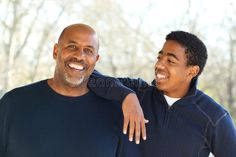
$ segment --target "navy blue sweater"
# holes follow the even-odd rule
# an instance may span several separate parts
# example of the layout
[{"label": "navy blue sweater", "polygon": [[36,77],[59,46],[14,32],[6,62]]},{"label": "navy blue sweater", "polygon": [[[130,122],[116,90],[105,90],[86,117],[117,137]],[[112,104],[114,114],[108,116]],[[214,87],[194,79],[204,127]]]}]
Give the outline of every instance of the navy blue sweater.
[{"label": "navy blue sweater", "polygon": [[91,92],[79,97],[69,97],[58,94],[51,89],[45,80],[30,85],[15,89],[5,94],[0,101],[0,157],[117,157],[122,156],[122,145],[121,125],[122,114],[120,104],[110,101],[109,101],[97,96]]},{"label": "navy blue sweater", "polygon": [[[172,107],[169,108],[167,103],[161,91],[157,90],[156,86],[151,86],[142,80],[140,79],[121,78],[117,79],[105,76],[95,72],[91,77],[89,85],[94,92],[100,96],[109,99],[122,101],[124,97],[124,93],[126,94],[130,92],[124,85],[132,89],[137,95],[139,99],[145,116],[150,121],[147,125],[147,141],[142,141],[140,145],[136,145],[132,142],[126,147],[130,147],[130,151],[132,152],[134,147],[138,148],[137,152],[138,156],[145,157],[207,157],[211,151],[216,157],[232,157],[236,156],[236,130],[229,113],[212,99],[201,91],[196,89],[196,80],[192,82],[191,87],[187,95],[183,98],[175,102]],[[96,80],[105,82],[98,84]]]}]

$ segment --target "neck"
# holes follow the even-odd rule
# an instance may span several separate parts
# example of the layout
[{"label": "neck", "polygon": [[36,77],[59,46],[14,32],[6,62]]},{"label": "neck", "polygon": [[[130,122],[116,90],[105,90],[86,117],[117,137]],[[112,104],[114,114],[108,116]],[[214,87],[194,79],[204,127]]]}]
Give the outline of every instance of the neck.
[{"label": "neck", "polygon": [[187,95],[188,91],[189,91],[190,85],[189,84],[185,86],[186,87],[181,89],[181,90],[178,88],[174,89],[169,92],[170,91],[163,91],[163,94],[172,98],[182,98]]},{"label": "neck", "polygon": [[68,85],[64,83],[61,83],[57,81],[54,81],[56,80],[52,78],[47,81],[49,86],[56,92],[62,95],[67,96],[75,97],[77,96],[81,96],[87,93],[90,90],[87,87],[87,82],[85,83],[83,83],[79,86],[73,87]]}]

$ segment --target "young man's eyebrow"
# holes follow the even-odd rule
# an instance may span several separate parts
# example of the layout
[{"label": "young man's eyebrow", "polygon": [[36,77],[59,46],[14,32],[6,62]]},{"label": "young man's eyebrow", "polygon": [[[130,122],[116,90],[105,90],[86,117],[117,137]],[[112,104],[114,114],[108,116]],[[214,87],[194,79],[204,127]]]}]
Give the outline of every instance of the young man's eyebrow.
[{"label": "young man's eyebrow", "polygon": [[178,58],[174,53],[168,52],[167,55],[172,57],[176,59],[176,60],[180,60]]},{"label": "young man's eyebrow", "polygon": [[[180,60],[179,59],[175,54],[171,52],[167,52],[167,56],[169,56],[175,58],[176,60]],[[161,49],[158,53],[158,55],[160,55],[164,54],[164,53]]]}]

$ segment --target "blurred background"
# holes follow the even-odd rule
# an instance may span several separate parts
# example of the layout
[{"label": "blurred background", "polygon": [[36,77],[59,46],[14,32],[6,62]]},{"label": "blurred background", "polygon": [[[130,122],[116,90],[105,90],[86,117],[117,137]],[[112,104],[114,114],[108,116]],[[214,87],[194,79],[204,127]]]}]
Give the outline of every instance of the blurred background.
[{"label": "blurred background", "polygon": [[114,76],[121,76],[140,77],[150,82],[154,79],[154,66],[158,52],[162,47],[166,34],[174,30],[182,30],[191,32],[197,35],[204,41],[208,48],[209,58],[205,70],[200,77],[199,87],[228,109],[236,121],[236,78],[236,1],[230,0],[132,0],[0,0],[0,97],[7,91],[19,86],[46,78],[52,77],[54,66],[54,61],[52,57],[53,46],[62,30],[66,26],[70,24],[82,22],[91,25],[98,33],[100,37],[100,52],[101,58],[97,65],[97,69],[103,73]]}]

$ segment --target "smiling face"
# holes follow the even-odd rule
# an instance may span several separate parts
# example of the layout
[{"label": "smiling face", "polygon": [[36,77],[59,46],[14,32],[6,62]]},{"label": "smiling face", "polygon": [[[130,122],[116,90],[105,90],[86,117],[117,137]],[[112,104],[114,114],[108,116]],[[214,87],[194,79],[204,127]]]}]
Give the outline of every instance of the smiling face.
[{"label": "smiling face", "polygon": [[186,51],[185,47],[173,40],[167,40],[164,44],[162,49],[159,53],[158,57],[156,58],[158,59],[155,65],[155,74],[156,86],[159,90],[163,91],[164,94],[169,96],[171,97],[180,98],[186,95],[188,91],[190,83],[193,77],[196,76],[199,71],[199,67],[197,66],[187,66],[187,59],[185,51]]},{"label": "smiling face", "polygon": [[82,87],[80,86],[86,87],[88,79],[94,69],[94,67],[99,57],[98,52],[98,39],[96,33],[91,28],[84,25],[73,25],[66,28],[63,33],[59,39],[58,43],[54,47],[53,56],[56,61],[56,65],[54,77],[54,81],[62,86],[67,87]]}]

